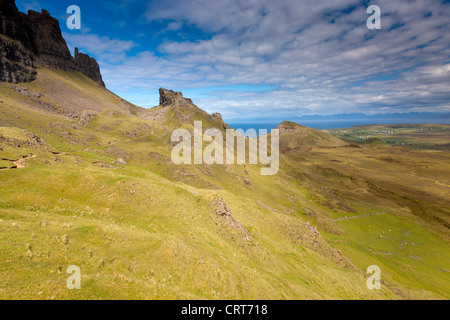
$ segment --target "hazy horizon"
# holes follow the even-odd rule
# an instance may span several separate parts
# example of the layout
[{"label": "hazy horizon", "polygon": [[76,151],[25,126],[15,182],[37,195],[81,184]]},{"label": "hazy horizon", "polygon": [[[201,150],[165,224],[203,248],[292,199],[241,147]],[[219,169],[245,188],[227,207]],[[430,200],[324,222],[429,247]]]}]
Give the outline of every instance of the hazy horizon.
[{"label": "hazy horizon", "polygon": [[239,128],[246,130],[252,128],[257,130],[262,129],[272,130],[278,126],[283,121],[293,121],[305,126],[320,130],[331,129],[341,129],[363,125],[376,125],[399,124],[450,124],[450,114],[445,114],[421,113],[420,116],[415,113],[406,113],[404,114],[380,114],[376,115],[356,114],[340,114],[325,116],[318,115],[297,117],[286,119],[266,119],[262,118],[258,119],[223,119],[232,127],[236,129]]}]

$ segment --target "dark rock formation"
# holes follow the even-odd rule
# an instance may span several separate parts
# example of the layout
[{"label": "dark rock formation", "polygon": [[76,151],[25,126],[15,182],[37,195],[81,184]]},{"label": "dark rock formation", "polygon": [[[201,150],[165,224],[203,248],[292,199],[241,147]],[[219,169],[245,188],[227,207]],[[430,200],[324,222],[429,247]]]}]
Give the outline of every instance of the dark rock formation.
[{"label": "dark rock formation", "polygon": [[36,74],[34,56],[19,42],[15,41],[0,34],[0,82],[2,81],[14,83],[23,82],[28,82],[32,81],[36,78]]},{"label": "dark rock formation", "polygon": [[87,54],[81,53],[78,50],[78,48],[75,48],[75,63],[76,69],[90,78],[99,84],[104,87],[105,86],[101,75],[99,66],[97,62],[94,58],[88,56]]},{"label": "dark rock formation", "polygon": [[192,99],[184,98],[181,92],[177,92],[170,90],[161,88],[159,89],[160,99],[160,105],[165,107],[171,105],[176,107],[186,105],[193,105]]},{"label": "dark rock formation", "polygon": [[213,113],[211,114],[213,118],[214,118],[222,122],[223,122],[223,118],[221,114],[216,112],[217,113]]},{"label": "dark rock formation", "polygon": [[42,66],[64,70],[73,68],[72,63],[72,57],[65,41],[62,36],[58,20],[50,16],[48,12],[44,10],[40,13],[30,10],[26,19],[28,25],[30,38],[33,46],[32,50],[38,57]]},{"label": "dark rock formation", "polygon": [[36,68],[45,67],[67,71],[78,71],[84,74],[102,86],[104,85],[98,64],[95,60],[84,54],[80,53],[76,49],[75,58],[71,56],[67,44],[62,35],[58,20],[54,18],[44,9],[41,13],[30,10],[27,15],[18,11],[14,0],[0,0],[0,81],[16,83],[33,81],[36,77]]},{"label": "dark rock formation", "polygon": [[32,46],[31,41],[29,37],[30,31],[28,27],[27,19],[27,15],[18,11],[14,1],[8,0],[0,0],[0,33],[5,36],[12,39],[22,43],[24,47],[29,48]]},{"label": "dark rock formation", "polygon": [[[202,117],[209,122],[214,124],[213,127],[218,128],[222,130],[231,129],[229,125],[224,122],[220,113],[214,113],[211,115],[196,106],[191,99],[183,97],[181,92],[160,88],[159,90],[160,98],[160,102],[159,106],[146,110],[140,114],[140,117],[149,120],[163,122],[166,120],[166,115],[169,108],[167,107],[172,107],[173,117],[181,123],[188,123],[192,124],[194,118]],[[209,128],[204,127],[205,130]]]}]

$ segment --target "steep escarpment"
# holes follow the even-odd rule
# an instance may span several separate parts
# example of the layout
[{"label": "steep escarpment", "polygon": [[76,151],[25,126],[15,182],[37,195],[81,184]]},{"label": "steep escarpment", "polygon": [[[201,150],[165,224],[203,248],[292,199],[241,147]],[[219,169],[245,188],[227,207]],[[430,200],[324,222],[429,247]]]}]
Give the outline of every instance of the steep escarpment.
[{"label": "steep escarpment", "polygon": [[35,67],[36,67],[34,55],[19,42],[6,37],[2,34],[0,34],[0,82],[9,82],[13,83],[30,82],[36,79],[36,73]]},{"label": "steep escarpment", "polygon": [[104,87],[105,86],[103,82],[102,77],[99,66],[97,62],[94,58],[90,57],[86,54],[79,52],[78,48],[75,48],[75,65],[76,69],[96,82]]},{"label": "steep escarpment", "polygon": [[46,67],[66,71],[79,71],[95,81],[100,85],[104,87],[104,85],[98,64],[93,58],[81,53],[76,48],[75,57],[72,57],[66,42],[62,36],[58,20],[52,17],[45,9],[41,13],[31,10],[26,14],[18,11],[14,0],[0,0],[0,81],[13,83],[28,82],[35,80],[36,76],[36,69],[40,67]]}]

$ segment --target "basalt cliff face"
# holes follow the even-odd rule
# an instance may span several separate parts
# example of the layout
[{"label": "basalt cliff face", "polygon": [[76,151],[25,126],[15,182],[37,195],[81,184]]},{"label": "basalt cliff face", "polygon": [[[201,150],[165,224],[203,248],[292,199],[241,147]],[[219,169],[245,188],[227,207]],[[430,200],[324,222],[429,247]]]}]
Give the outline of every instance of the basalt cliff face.
[{"label": "basalt cliff face", "polygon": [[20,12],[17,8],[14,0],[0,0],[0,81],[16,83],[33,81],[36,77],[36,69],[40,67],[45,67],[67,71],[78,71],[84,74],[99,84],[104,87],[99,66],[96,60],[86,55],[75,50],[75,57],[72,57],[66,42],[62,36],[58,20],[54,18],[44,9],[41,13],[30,10],[27,14]]}]

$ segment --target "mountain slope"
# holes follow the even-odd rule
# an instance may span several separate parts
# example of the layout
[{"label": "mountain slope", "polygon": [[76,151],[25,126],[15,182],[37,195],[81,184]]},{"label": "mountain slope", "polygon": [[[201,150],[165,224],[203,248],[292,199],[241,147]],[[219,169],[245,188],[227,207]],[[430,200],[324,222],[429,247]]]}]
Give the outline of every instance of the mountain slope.
[{"label": "mountain slope", "polygon": [[[34,157],[27,160],[23,168],[1,170],[0,225],[3,245],[0,249],[2,270],[13,270],[2,274],[0,289],[4,298],[18,297],[16,289],[26,286],[20,293],[21,298],[85,298],[97,296],[108,298],[286,298],[377,297],[354,283],[364,283],[364,278],[346,258],[342,257],[291,211],[288,198],[280,201],[284,194],[295,192],[294,185],[282,186],[279,179],[271,179],[278,187],[269,186],[256,167],[191,166],[173,166],[167,158],[171,147],[160,140],[167,128],[164,124],[142,119],[121,107],[121,101],[99,86],[93,86],[95,96],[87,89],[92,81],[80,74],[39,69],[36,81],[18,86],[2,84],[2,125],[11,128],[1,130],[0,157],[19,159],[31,153]],[[93,97],[91,102],[106,107],[82,126],[80,118],[69,117],[42,107],[40,102],[50,95],[53,104],[57,97],[45,90],[51,81],[58,80],[60,86],[81,100]],[[66,275],[57,273],[70,264],[79,264],[85,274],[84,289],[76,296],[59,284]],[[341,280],[341,285],[307,290],[310,284],[318,283],[327,278],[331,284]],[[38,278],[44,285],[38,288],[14,270],[28,269],[27,277]],[[25,143],[29,131],[37,135],[42,144]],[[18,87],[28,88],[26,95],[14,91]],[[391,298],[393,294],[384,289],[382,296]],[[243,179],[251,180],[255,185],[251,188]],[[118,162],[119,157],[129,164]]]},{"label": "mountain slope", "polygon": [[294,122],[284,121],[277,128],[280,132],[280,151],[288,151],[292,149],[302,148],[321,147],[341,147],[346,145],[342,140],[335,138],[329,134],[322,131],[302,126]]},{"label": "mountain slope", "polygon": [[[0,170],[1,181],[0,226],[4,246],[0,247],[1,270],[11,270],[1,276],[2,297],[11,298],[222,298],[419,298],[440,298],[448,296],[448,287],[439,274],[429,277],[427,282],[439,284],[430,286],[418,280],[408,281],[408,274],[398,274],[398,267],[368,251],[363,254],[338,243],[353,243],[353,232],[361,227],[356,225],[346,232],[346,222],[333,222],[334,217],[390,210],[388,223],[403,224],[406,230],[415,230],[412,238],[428,239],[442,258],[449,247],[400,215],[401,209],[368,190],[369,198],[352,199],[346,190],[367,189],[365,180],[340,174],[341,168],[323,158],[360,150],[346,147],[324,148],[317,146],[306,154],[300,152],[300,160],[294,151],[281,158],[281,171],[275,176],[261,176],[258,165],[187,165],[175,166],[170,159],[170,133],[180,124],[189,128],[193,125],[168,115],[163,122],[142,118],[146,111],[125,102],[79,73],[39,69],[36,82],[18,85],[0,84],[1,104],[0,158],[12,165],[19,159],[24,159],[22,168]],[[386,282],[381,292],[367,290],[364,273],[366,263],[384,264]],[[84,289],[75,295],[60,285],[66,277],[64,269],[73,263],[83,269]],[[89,100],[98,114],[85,117],[76,102]],[[73,109],[49,89],[58,85],[75,104]],[[193,119],[210,119],[190,105],[183,111]],[[446,264],[426,259],[425,270]],[[182,106],[166,105],[158,109],[179,110]],[[423,262],[410,262],[411,268],[424,268]],[[37,287],[29,280],[37,278],[44,284]],[[29,269],[25,279],[17,270]],[[320,165],[315,159],[316,152],[322,153]],[[386,218],[374,216],[380,223]],[[339,188],[341,193],[327,193]]]},{"label": "mountain slope", "polygon": [[[2,10],[2,38],[20,46],[32,63],[21,59],[18,70],[8,70],[8,83],[0,83],[0,297],[7,299],[295,299],[444,299],[450,298],[448,196],[450,155],[446,152],[411,151],[400,148],[352,146],[323,132],[287,122],[280,124],[280,170],[275,176],[261,176],[260,165],[175,165],[171,159],[173,129],[184,128],[192,132],[194,121],[201,120],[204,128],[228,129],[220,114],[208,114],[178,92],[160,89],[160,106],[148,110],[132,105],[109,91],[77,68],[60,70],[58,64],[41,66],[43,51],[32,48],[37,33],[26,33],[22,39],[8,27],[29,19],[9,5],[10,11]],[[82,273],[82,290],[67,290],[65,270],[70,265],[79,265]],[[382,269],[382,289],[371,291],[366,286],[366,267],[376,264]],[[36,17],[52,23],[45,12]],[[8,67],[11,60],[1,62]],[[58,53],[66,51],[57,46]]]}]

